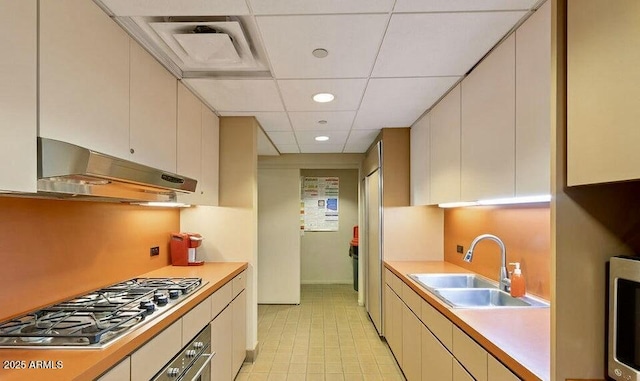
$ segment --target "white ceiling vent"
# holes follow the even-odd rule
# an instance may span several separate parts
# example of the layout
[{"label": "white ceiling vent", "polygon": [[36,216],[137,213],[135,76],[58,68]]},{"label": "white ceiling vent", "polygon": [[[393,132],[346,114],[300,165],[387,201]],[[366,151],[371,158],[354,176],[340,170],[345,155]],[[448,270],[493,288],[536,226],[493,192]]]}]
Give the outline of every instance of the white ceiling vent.
[{"label": "white ceiling vent", "polygon": [[182,62],[177,62],[183,71],[210,69],[222,69],[226,70],[245,69],[255,67],[255,60],[241,26],[238,21],[203,22],[195,21],[188,22],[154,22],[148,23],[151,27],[168,47]]}]

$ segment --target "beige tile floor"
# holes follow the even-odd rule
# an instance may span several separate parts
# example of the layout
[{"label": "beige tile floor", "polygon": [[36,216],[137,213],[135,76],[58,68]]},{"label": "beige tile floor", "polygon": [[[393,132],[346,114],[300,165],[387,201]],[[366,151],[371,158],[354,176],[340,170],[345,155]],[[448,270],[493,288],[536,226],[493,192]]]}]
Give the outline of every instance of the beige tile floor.
[{"label": "beige tile floor", "polygon": [[386,343],[379,338],[364,308],[357,304],[357,294],[350,285],[303,285],[301,291],[301,305],[258,305],[258,327],[259,355],[255,364],[245,363],[235,380],[240,381],[277,380],[309,381],[320,380],[331,381],[390,380],[404,381],[404,377],[398,367]]}]

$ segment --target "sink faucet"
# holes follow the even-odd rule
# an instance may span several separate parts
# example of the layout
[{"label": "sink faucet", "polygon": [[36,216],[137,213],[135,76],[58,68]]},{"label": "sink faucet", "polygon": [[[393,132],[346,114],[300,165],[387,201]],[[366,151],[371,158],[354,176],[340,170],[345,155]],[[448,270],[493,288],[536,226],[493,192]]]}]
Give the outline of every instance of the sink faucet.
[{"label": "sink faucet", "polygon": [[470,263],[472,260],[474,250],[476,245],[481,241],[485,239],[491,240],[495,242],[500,246],[501,252],[501,263],[499,279],[499,285],[500,289],[508,293],[510,289],[510,279],[508,278],[508,274],[506,266],[506,249],[504,244],[501,239],[494,235],[490,234],[483,234],[476,237],[472,242],[470,246],[463,259],[465,261]]}]

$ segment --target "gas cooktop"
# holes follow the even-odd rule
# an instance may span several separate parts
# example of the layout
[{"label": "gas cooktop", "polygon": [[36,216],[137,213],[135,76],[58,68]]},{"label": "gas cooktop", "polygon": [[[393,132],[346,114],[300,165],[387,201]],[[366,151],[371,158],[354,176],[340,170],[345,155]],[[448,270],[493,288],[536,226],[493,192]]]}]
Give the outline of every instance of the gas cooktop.
[{"label": "gas cooktop", "polygon": [[134,327],[143,324],[176,306],[204,284],[201,278],[134,278],[74,298],[0,323],[0,348],[21,347],[49,348],[54,347],[77,348],[103,348]]}]

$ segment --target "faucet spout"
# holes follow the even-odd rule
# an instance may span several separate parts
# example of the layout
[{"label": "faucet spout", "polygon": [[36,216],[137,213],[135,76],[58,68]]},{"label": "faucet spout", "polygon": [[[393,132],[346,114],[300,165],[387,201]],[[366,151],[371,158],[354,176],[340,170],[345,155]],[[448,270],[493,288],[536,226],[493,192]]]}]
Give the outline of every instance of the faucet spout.
[{"label": "faucet spout", "polygon": [[474,251],[477,244],[481,241],[487,239],[493,241],[499,245],[501,252],[501,264],[499,277],[499,281],[500,289],[504,291],[509,291],[510,287],[510,279],[508,278],[508,274],[506,264],[506,249],[504,244],[502,240],[496,236],[491,234],[483,234],[476,237],[472,242],[470,246],[463,259],[463,260],[467,262],[471,262],[473,257]]}]

